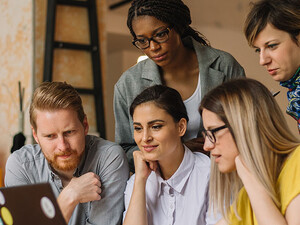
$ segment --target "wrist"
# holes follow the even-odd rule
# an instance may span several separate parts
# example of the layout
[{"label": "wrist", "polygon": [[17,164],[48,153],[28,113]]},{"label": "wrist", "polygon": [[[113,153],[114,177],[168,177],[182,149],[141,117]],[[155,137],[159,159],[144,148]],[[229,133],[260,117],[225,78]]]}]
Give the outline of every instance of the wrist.
[{"label": "wrist", "polygon": [[140,176],[135,176],[135,182],[134,180],[135,185],[141,185],[145,186],[147,181],[148,177]]},{"label": "wrist", "polygon": [[66,188],[63,189],[63,190],[58,197],[58,201],[59,201],[64,205],[68,207],[77,207],[75,206],[79,203],[79,199],[77,198],[75,193],[74,193],[66,187]]}]

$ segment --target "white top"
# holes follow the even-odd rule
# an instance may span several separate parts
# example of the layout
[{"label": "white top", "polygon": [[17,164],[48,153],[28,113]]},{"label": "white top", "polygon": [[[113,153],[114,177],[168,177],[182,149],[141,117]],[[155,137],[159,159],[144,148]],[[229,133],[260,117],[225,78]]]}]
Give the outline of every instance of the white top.
[{"label": "white top", "polygon": [[200,123],[201,119],[199,111],[198,112],[201,100],[201,96],[200,73],[199,71],[198,83],[196,89],[192,95],[192,96],[185,100],[184,101],[184,102],[187,112],[189,119],[187,126],[187,130],[183,138],[186,141],[191,139],[196,138],[200,128]]},{"label": "white top", "polygon": [[[207,214],[208,208],[208,188],[210,173],[210,159],[204,154],[197,152],[192,153],[185,145],[185,154],[182,162],[177,170],[170,179],[166,180],[162,179],[159,173],[151,172],[146,183],[146,205],[149,225],[195,225],[214,224],[218,221],[212,218],[208,218]],[[125,192],[125,211],[123,215],[124,220],[128,208],[133,188],[135,175],[132,175],[130,179],[128,180]]]}]

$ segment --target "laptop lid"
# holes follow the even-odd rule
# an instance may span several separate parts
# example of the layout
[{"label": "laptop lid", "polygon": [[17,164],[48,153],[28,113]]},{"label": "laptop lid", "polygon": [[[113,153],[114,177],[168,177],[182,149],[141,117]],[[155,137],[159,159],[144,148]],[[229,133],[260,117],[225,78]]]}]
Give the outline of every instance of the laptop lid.
[{"label": "laptop lid", "polygon": [[49,183],[40,183],[38,184],[34,184],[18,186],[0,188],[0,225],[22,225],[26,224],[35,225],[67,225],[62,215],[51,187]]}]

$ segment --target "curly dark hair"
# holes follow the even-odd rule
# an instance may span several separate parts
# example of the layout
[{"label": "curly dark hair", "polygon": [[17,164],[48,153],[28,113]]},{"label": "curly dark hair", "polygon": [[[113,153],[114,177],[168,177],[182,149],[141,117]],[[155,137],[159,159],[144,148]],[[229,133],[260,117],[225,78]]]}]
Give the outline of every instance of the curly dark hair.
[{"label": "curly dark hair", "polygon": [[187,36],[191,36],[197,41],[203,45],[208,46],[210,45],[208,40],[199,32],[190,27],[191,22],[192,22],[189,8],[180,0],[133,0],[128,12],[127,25],[133,37],[136,38],[135,34],[132,27],[132,22],[136,17],[141,16],[152,16],[161,21],[168,24],[176,30],[181,36],[182,39]]}]

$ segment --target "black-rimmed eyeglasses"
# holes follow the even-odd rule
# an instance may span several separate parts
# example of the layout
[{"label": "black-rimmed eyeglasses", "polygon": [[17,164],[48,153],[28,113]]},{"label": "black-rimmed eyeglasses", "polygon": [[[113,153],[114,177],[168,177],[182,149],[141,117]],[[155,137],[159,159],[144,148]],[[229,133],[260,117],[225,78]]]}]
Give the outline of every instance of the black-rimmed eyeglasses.
[{"label": "black-rimmed eyeglasses", "polygon": [[168,41],[169,37],[169,33],[171,29],[172,28],[167,28],[157,33],[150,38],[138,38],[132,41],[133,45],[142,50],[148,48],[150,45],[150,41],[153,41],[157,43],[163,43],[167,41]]},{"label": "black-rimmed eyeglasses", "polygon": [[227,128],[227,125],[225,125],[209,130],[204,130],[203,129],[202,134],[204,138],[208,137],[208,138],[212,144],[215,144],[216,140],[215,133],[223,129]]}]

